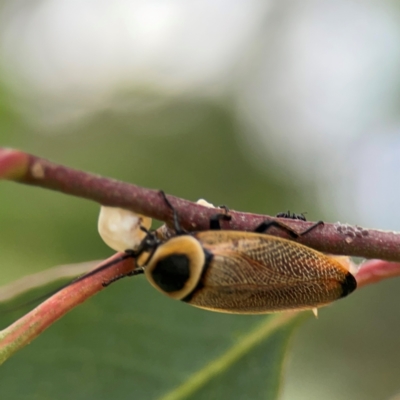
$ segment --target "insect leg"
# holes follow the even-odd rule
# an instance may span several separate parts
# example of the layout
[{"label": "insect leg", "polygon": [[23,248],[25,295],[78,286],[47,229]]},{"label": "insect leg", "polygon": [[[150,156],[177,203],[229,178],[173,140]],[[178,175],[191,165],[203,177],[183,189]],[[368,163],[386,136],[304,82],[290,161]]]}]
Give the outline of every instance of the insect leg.
[{"label": "insect leg", "polygon": [[269,228],[273,227],[277,227],[287,231],[292,237],[296,238],[300,236],[298,232],[284,223],[277,221],[273,220],[271,221],[265,221],[263,222],[255,228],[254,232],[259,233],[265,233]]},{"label": "insect leg", "polygon": [[223,209],[225,212],[225,214],[229,214],[229,212],[230,210],[228,206],[224,205],[219,205],[218,208]]},{"label": "insect leg", "polygon": [[178,215],[175,209],[169,201],[164,191],[160,190],[160,194],[163,198],[167,206],[172,210],[173,214],[174,228],[177,233],[177,234],[181,234],[185,233],[183,229],[181,227],[179,222]]},{"label": "insect leg", "polygon": [[221,230],[220,221],[222,220],[229,221],[231,220],[231,216],[230,215],[225,213],[226,214],[216,214],[211,216],[209,221],[210,225],[209,226],[210,230]]},{"label": "insect leg", "polygon": [[299,236],[302,236],[308,233],[316,228],[316,227],[324,225],[324,222],[321,220],[315,223],[310,227],[306,229],[300,233],[299,232]]},{"label": "insect leg", "polygon": [[312,226],[301,232],[299,232],[287,225],[279,221],[273,220],[271,221],[266,221],[262,222],[259,226],[256,227],[255,232],[260,233],[264,233],[271,227],[278,227],[288,232],[293,238],[297,238],[308,233],[314,229],[318,226],[322,225],[325,223],[323,221],[319,221],[312,225]]}]

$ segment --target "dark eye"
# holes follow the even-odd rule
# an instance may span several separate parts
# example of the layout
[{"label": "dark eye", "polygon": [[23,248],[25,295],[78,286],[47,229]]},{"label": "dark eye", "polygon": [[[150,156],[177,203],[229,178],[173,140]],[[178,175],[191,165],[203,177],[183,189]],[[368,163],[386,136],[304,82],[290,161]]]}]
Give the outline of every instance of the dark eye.
[{"label": "dark eye", "polygon": [[165,292],[173,292],[181,290],[185,285],[189,278],[190,274],[190,262],[187,256],[183,254],[173,254],[173,255],[163,258],[157,262],[151,274],[156,284]]}]

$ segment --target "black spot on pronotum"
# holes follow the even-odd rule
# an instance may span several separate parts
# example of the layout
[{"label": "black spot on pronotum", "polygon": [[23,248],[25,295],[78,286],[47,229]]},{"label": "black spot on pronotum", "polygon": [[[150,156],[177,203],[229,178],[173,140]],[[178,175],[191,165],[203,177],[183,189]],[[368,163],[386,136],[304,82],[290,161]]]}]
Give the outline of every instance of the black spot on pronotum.
[{"label": "black spot on pronotum", "polygon": [[357,282],[355,278],[351,273],[347,273],[345,279],[342,283],[342,296],[340,297],[345,297],[354,291],[357,287]]},{"label": "black spot on pronotum", "polygon": [[168,293],[181,290],[190,277],[190,261],[186,255],[182,254],[173,254],[158,261],[151,274],[156,284],[164,291]]}]

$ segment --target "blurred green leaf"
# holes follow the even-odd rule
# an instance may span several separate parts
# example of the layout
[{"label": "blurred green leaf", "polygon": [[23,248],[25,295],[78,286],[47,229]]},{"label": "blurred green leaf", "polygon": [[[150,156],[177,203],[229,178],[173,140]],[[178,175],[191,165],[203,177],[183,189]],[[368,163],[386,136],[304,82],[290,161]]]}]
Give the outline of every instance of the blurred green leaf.
[{"label": "blurred green leaf", "polygon": [[[162,399],[167,400],[194,399],[278,399],[283,364],[289,338],[304,314],[278,314],[270,316],[246,316],[221,314],[200,310],[167,298],[156,291],[141,277],[115,284],[62,319],[45,332],[29,346],[23,349],[2,365],[0,382],[2,395],[8,399],[101,399]],[[10,322],[10,317],[0,317],[2,328]],[[29,293],[11,303],[17,304],[33,295]]]}]

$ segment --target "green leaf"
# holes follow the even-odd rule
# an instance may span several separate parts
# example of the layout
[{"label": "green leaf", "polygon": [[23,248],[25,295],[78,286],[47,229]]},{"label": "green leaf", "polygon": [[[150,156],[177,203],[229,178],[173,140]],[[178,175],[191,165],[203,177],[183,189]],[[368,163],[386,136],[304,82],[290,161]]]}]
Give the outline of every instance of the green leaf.
[{"label": "green leaf", "polygon": [[[268,316],[246,316],[219,314],[198,309],[168,298],[151,288],[142,276],[119,282],[71,312],[47,330],[37,339],[8,360],[1,368],[1,392],[6,399],[98,399],[162,399],[166,400],[189,399],[274,399],[278,397],[282,371],[288,340],[294,328],[305,314],[279,314]],[[11,321],[9,316],[0,319],[3,327]]]},{"label": "green leaf", "polygon": [[285,315],[268,316],[257,326],[245,334],[222,355],[212,360],[199,371],[194,374],[174,390],[162,396],[162,400],[177,400],[189,398],[194,399],[220,399],[224,398],[239,399],[277,399],[279,394],[283,364],[286,352],[288,341],[299,318]]}]

